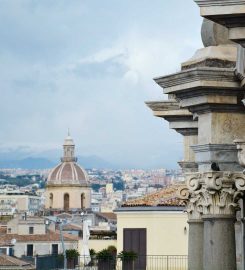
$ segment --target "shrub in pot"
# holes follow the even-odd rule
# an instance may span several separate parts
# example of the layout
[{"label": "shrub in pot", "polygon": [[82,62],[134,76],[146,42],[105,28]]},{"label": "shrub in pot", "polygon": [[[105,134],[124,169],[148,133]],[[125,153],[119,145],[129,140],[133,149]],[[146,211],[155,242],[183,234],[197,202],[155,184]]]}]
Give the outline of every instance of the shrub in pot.
[{"label": "shrub in pot", "polygon": [[137,253],[136,253],[133,251],[122,251],[118,254],[118,258],[121,259],[122,263],[122,269],[125,270],[133,270],[134,268],[134,262],[138,257]]}]

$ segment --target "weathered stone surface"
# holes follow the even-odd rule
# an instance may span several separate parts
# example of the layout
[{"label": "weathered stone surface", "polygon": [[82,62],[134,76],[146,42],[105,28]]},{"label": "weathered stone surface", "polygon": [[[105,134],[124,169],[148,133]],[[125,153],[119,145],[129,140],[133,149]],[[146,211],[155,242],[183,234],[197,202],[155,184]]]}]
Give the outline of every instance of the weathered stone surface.
[{"label": "weathered stone surface", "polygon": [[190,220],[188,221],[189,225],[189,229],[188,248],[188,252],[189,256],[188,261],[188,270],[193,270],[202,269],[203,263],[203,238],[204,224],[202,220]]},{"label": "weathered stone surface", "polygon": [[238,140],[238,139],[234,141],[237,147],[238,151],[238,156],[239,164],[245,168],[245,140]]},{"label": "weathered stone surface", "polygon": [[[187,190],[185,190],[185,196],[188,197],[187,206],[187,211],[191,219],[197,219],[199,214],[200,216],[207,215],[226,215],[230,216],[235,215],[236,211],[240,208],[238,201],[243,195],[242,191],[245,190],[245,175],[240,172],[223,172],[219,171],[215,172],[210,170],[209,172],[186,174],[186,180]],[[183,189],[179,194],[183,193]]]},{"label": "weathered stone surface", "polygon": [[235,231],[234,226],[235,220],[234,216],[222,216],[207,216],[203,217],[204,223],[204,234],[203,263],[203,270],[236,270],[236,254],[235,235]]},{"label": "weathered stone surface", "polygon": [[229,39],[242,45],[245,46],[245,2],[242,0],[193,0],[198,4],[201,9],[201,16],[202,16],[212,21],[220,24],[228,28],[228,33]]},{"label": "weathered stone surface", "polygon": [[196,162],[188,161],[179,161],[178,163],[184,173],[197,172],[198,170],[198,164]]},{"label": "weathered stone surface", "polygon": [[235,66],[237,55],[237,46],[235,45],[221,45],[217,46],[211,46],[197,50],[193,57],[191,58],[187,61],[183,63],[182,64],[182,70],[189,69],[197,67],[209,67],[230,68],[234,68]]},{"label": "weathered stone surface", "polygon": [[[193,120],[193,115],[187,109],[183,109],[179,108],[179,103],[175,100],[167,100],[169,101],[151,102],[146,102],[147,106],[153,111],[154,116],[163,118],[169,122],[169,127],[175,130],[184,136],[184,158],[183,163],[178,163],[181,165],[189,163],[193,165],[195,158],[194,153],[190,146],[196,144],[197,142],[198,128],[198,124],[196,120]],[[195,171],[197,167],[196,165],[191,167],[181,166],[184,172]]]},{"label": "weathered stone surface", "polygon": [[[195,158],[195,166],[198,162],[198,172],[186,174],[186,187],[182,187],[179,192],[179,197],[186,201],[190,227],[189,232],[189,260],[188,264],[189,270],[236,270],[236,255],[234,222],[236,217],[236,212],[240,210],[239,200],[244,197],[245,187],[245,176],[242,172],[241,164],[245,163],[242,158],[241,142],[237,150],[233,141],[238,138],[245,141],[245,111],[243,103],[245,92],[244,86],[245,82],[245,50],[240,45],[238,51],[239,61],[237,61],[237,47],[227,40],[229,38],[245,47],[245,0],[194,0],[201,8],[201,15],[224,26],[208,22],[204,23],[202,34],[205,48],[197,51],[195,55],[183,64],[180,72],[173,74],[156,78],[155,81],[164,89],[164,93],[177,100],[179,107],[192,113],[194,119],[198,119],[198,135],[196,143],[192,147],[196,155],[188,156],[189,159]],[[174,108],[167,107],[167,112],[154,110],[157,116],[171,121],[170,126],[185,136],[185,143],[189,147],[192,134],[184,134],[186,124],[182,117],[181,124],[173,114]],[[188,167],[192,163],[184,161],[179,163],[182,167]],[[239,162],[237,155],[239,150]]]},{"label": "weathered stone surface", "polygon": [[219,112],[211,112],[199,115],[199,119],[198,123],[199,133],[198,144],[202,145],[205,144],[222,144],[220,145],[229,144],[233,144],[233,141],[238,138],[245,139],[245,125],[241,124],[244,123],[245,119],[244,109],[242,108],[243,112],[239,113]]},{"label": "weathered stone surface", "polygon": [[212,21],[205,19],[204,18],[201,30],[201,34],[203,43],[205,47],[211,46],[215,46],[228,44],[232,44],[234,43],[230,40],[229,39],[229,33],[227,28],[219,24],[215,23]]},{"label": "weathered stone surface", "polygon": [[237,151],[233,144],[205,144],[203,145],[199,145],[191,146],[195,154],[195,161],[198,165],[199,171],[201,172],[210,171],[211,169],[212,163],[216,163],[219,167],[221,171],[239,171],[241,170],[241,166],[239,165],[237,155]]},{"label": "weathered stone surface", "polygon": [[[186,70],[173,74],[165,76],[155,78],[156,83],[164,89],[164,94],[173,94],[177,95],[179,91],[180,92],[185,92],[186,94],[193,95],[193,89],[196,92],[202,88],[202,90],[206,90],[206,93],[211,92],[217,89],[223,90],[227,90],[232,89],[233,91],[238,90],[242,91],[238,80],[234,74],[234,69],[220,68],[201,67],[199,68],[195,68]],[[221,95],[223,93],[220,91]]]}]

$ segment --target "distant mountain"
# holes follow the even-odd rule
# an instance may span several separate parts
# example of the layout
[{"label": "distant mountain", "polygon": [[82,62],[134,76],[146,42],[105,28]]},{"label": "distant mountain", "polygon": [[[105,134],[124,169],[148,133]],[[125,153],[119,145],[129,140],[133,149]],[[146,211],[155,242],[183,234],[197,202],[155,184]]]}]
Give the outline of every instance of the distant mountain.
[{"label": "distant mountain", "polygon": [[4,160],[0,160],[0,168],[13,168],[30,169],[42,169],[51,168],[55,166],[55,163],[47,159],[43,158],[36,158],[28,157],[30,158],[26,158],[18,160],[10,160],[6,159]]},{"label": "distant mountain", "polygon": [[[62,152],[57,150],[48,151],[44,153],[37,153],[20,149],[12,150],[14,149],[8,150],[2,150],[2,152],[0,148],[0,168],[10,168],[33,169],[48,169],[53,167],[60,162],[60,157],[62,154]],[[86,168],[109,169],[114,169],[118,167],[95,155],[89,156],[78,156],[78,162],[82,167]]]},{"label": "distant mountain", "polygon": [[106,161],[103,159],[95,155],[90,155],[92,156],[78,156],[78,162],[82,167],[87,168],[107,169],[115,169],[119,167],[116,165]]}]

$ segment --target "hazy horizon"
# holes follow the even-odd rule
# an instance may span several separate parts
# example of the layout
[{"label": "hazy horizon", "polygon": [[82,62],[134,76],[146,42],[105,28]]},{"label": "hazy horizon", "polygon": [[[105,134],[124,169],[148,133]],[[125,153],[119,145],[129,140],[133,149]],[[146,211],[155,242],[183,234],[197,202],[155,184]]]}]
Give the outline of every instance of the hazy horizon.
[{"label": "hazy horizon", "polygon": [[77,147],[77,156],[97,156],[110,163],[125,166],[148,168],[178,168],[177,161],[182,160],[182,137],[173,130],[170,130],[166,121],[153,117],[151,110],[143,103],[147,101],[166,99],[160,87],[156,85],[152,78],[178,71],[182,62],[190,58],[202,46],[200,34],[201,19],[198,8],[192,0],[152,1],[142,0],[106,1],[53,0],[35,1],[31,0],[15,1],[1,0],[0,5],[0,87],[2,101],[0,113],[1,128],[0,139],[0,155],[8,157],[15,155],[24,156],[28,153],[33,156],[48,158],[48,153],[62,151],[62,144],[69,127]]}]

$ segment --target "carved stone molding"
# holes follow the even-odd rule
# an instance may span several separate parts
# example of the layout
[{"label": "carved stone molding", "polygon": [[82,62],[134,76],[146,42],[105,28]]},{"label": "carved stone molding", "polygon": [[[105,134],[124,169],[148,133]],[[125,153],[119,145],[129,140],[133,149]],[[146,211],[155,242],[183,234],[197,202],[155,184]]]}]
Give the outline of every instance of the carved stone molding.
[{"label": "carved stone molding", "polygon": [[235,213],[239,208],[238,200],[242,197],[245,190],[245,174],[238,172],[233,173],[229,172],[211,172],[197,173],[186,174],[186,186],[180,188],[178,194],[180,199],[185,200],[187,207],[187,212],[190,219],[200,219],[204,215],[235,215]]}]

